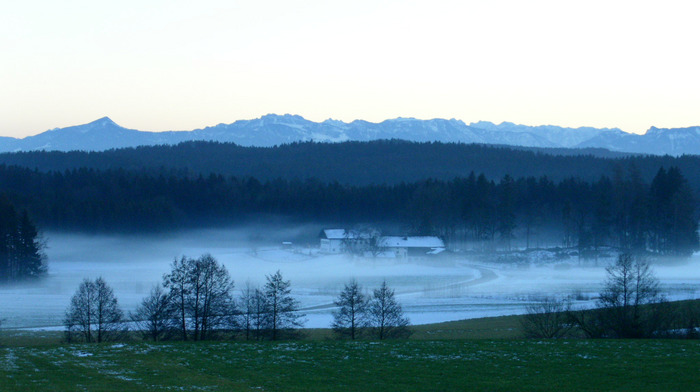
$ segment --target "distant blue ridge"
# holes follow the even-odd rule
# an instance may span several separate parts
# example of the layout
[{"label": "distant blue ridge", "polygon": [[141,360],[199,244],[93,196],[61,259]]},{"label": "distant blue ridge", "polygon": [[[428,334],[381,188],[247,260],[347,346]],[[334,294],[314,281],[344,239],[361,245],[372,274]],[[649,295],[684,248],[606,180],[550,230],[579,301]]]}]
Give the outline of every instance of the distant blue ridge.
[{"label": "distant blue ridge", "polygon": [[544,148],[600,148],[618,152],[677,156],[686,154],[693,155],[700,153],[700,127],[674,128],[665,129],[652,127],[643,135],[626,133],[616,128],[595,128],[589,127],[569,128],[550,125],[538,126],[528,126],[505,122],[499,124],[483,121],[468,124],[456,119],[439,119],[423,120],[411,118],[397,118],[374,123],[358,119],[349,123],[331,119],[321,122],[314,122],[297,115],[283,115],[269,114],[259,118],[186,131],[148,132],[123,128],[106,116],[87,124],[55,129],[21,139],[0,136],[0,152],[44,150],[67,151],[77,150],[90,151],[101,151],[118,148],[158,145],[172,145],[187,141],[210,141],[235,143],[242,146],[253,146],[266,147],[304,141],[327,142],[364,141],[387,139],[397,139],[419,142],[469,143]]}]

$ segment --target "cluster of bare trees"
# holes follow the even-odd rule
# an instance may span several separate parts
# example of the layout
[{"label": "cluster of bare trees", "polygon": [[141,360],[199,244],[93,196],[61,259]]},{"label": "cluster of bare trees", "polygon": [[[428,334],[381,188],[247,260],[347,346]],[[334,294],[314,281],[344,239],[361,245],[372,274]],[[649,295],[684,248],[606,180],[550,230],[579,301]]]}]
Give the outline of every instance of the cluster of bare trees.
[{"label": "cluster of bare trees", "polygon": [[119,307],[111,287],[107,285],[104,279],[100,277],[94,280],[84,279],[73,296],[65,317],[66,337],[67,341],[81,340],[87,342],[102,342],[123,338],[126,331],[123,312]]},{"label": "cluster of bare trees", "polygon": [[[119,306],[113,291],[101,277],[94,280],[85,279],[74,294],[64,320],[67,341],[99,342],[125,339],[129,324],[143,339],[157,341],[172,339],[189,340],[202,340],[229,337],[237,334],[248,340],[295,338],[305,322],[305,315],[300,312],[300,303],[291,295],[291,282],[284,279],[280,271],[266,276],[266,283],[260,288],[247,283],[236,299],[233,294],[234,283],[225,267],[208,253],[198,258],[181,257],[172,261],[170,273],[164,274],[162,284],[157,284],[135,309],[126,316]],[[353,280],[344,287],[335,303],[332,327],[338,337],[354,339],[363,336],[380,339],[409,337],[409,323],[395,297],[395,292],[384,282],[368,296],[357,282]]]},{"label": "cluster of bare trees", "polygon": [[[167,329],[176,330],[182,339],[203,340],[209,338],[216,331],[226,331],[234,330],[236,326],[236,305],[232,295],[234,284],[227,270],[221,265],[208,253],[197,259],[184,257],[174,260],[171,266],[171,272],[163,276],[163,286],[169,291],[164,298],[171,303],[163,308],[170,312],[166,318],[174,323],[162,332],[167,333]],[[139,312],[145,303],[158,302],[156,296],[146,298],[139,309],[132,315],[132,320],[148,319],[148,312]]]},{"label": "cluster of bare trees", "polygon": [[278,270],[275,274],[268,275],[265,285],[261,288],[252,287],[249,283],[243,290],[240,301],[241,307],[241,329],[244,333],[246,340],[268,338],[275,340],[283,337],[287,338],[295,336],[296,330],[304,325],[304,315],[299,312],[299,302],[291,296],[290,280],[284,280],[281,274]]},{"label": "cluster of bare trees", "polygon": [[396,301],[394,290],[388,287],[387,282],[383,281],[380,287],[374,290],[371,297],[365,294],[357,281],[352,279],[344,288],[335,302],[337,310],[333,312],[333,320],[332,327],[334,332],[341,338],[349,338],[353,340],[363,335],[371,336],[379,339],[408,337],[411,333],[408,328],[409,320],[404,315],[400,304]]},{"label": "cluster of bare trees", "polygon": [[64,320],[68,341],[81,340],[87,342],[98,342],[121,339],[127,330],[127,322],[131,321],[135,330],[142,334],[143,338],[156,341],[167,339],[198,340],[213,339],[243,331],[246,339],[253,338],[260,339],[267,338],[275,340],[288,335],[293,330],[303,326],[305,316],[299,313],[299,302],[291,296],[290,280],[285,280],[279,271],[266,277],[267,281],[263,288],[246,287],[237,301],[233,295],[234,283],[225,267],[208,253],[198,258],[183,257],[172,262],[171,271],[163,276],[163,283],[156,285],[127,319],[119,306],[112,290],[102,278],[84,280],[72,298]]},{"label": "cluster of bare trees", "polygon": [[595,309],[573,309],[569,300],[560,300],[550,297],[528,308],[521,324],[526,336],[540,338],[560,338],[575,333],[591,338],[648,338],[684,334],[690,337],[696,336],[700,312],[692,307],[679,312],[668,303],[659,288],[659,281],[653,273],[649,265],[643,258],[624,253],[619,255],[615,263],[607,267],[607,279],[601,292]]}]

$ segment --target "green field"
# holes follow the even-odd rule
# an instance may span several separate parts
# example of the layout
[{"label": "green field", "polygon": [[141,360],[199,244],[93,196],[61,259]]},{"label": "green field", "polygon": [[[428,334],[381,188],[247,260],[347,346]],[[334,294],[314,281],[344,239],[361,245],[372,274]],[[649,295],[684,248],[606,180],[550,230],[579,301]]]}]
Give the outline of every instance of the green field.
[{"label": "green field", "polygon": [[459,390],[480,391],[700,391],[700,341],[680,340],[575,340],[547,341],[525,340],[481,340],[417,340],[381,342],[311,341],[250,343],[234,342],[93,344],[8,347],[0,348],[0,391],[93,391],[182,390],[232,391],[258,390],[269,391],[449,391]]},{"label": "green field", "polygon": [[383,341],[362,340],[353,342],[333,340],[329,329],[305,330],[302,340],[281,342],[246,342],[242,341],[145,343],[145,342],[64,345],[61,332],[34,332],[6,330],[0,333],[0,391],[118,391],[165,390],[192,391],[456,391],[700,391],[700,340],[583,340],[529,340],[521,338],[519,315],[414,326],[411,340]]}]

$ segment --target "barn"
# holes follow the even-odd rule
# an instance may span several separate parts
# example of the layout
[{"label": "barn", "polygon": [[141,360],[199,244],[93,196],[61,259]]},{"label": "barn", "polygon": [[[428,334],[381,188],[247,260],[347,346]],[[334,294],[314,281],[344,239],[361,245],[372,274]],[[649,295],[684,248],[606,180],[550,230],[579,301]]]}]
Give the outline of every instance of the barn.
[{"label": "barn", "polygon": [[443,240],[435,236],[382,236],[378,241],[378,246],[382,249],[384,254],[392,255],[397,258],[414,257],[422,257],[434,255],[441,253],[445,250],[445,245]]},{"label": "barn", "polygon": [[373,232],[364,232],[350,231],[343,229],[323,229],[320,234],[320,251],[324,253],[338,254],[343,253],[370,253],[376,256],[398,258],[431,256],[441,253],[445,250],[445,244],[441,238],[434,236],[375,236]]}]

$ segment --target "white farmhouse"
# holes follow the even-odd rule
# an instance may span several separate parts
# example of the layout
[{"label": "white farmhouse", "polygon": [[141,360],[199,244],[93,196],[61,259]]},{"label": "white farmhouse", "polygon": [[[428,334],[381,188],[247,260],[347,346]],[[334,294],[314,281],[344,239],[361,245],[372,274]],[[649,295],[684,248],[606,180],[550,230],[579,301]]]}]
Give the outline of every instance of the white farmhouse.
[{"label": "white farmhouse", "polygon": [[371,233],[360,232],[342,229],[323,229],[320,234],[320,251],[326,253],[342,253],[355,251],[369,247],[368,246],[370,241]]},{"label": "white farmhouse", "polygon": [[323,229],[320,234],[320,251],[326,253],[340,253],[344,252],[345,246],[344,242],[346,235],[346,231],[343,229]]}]

